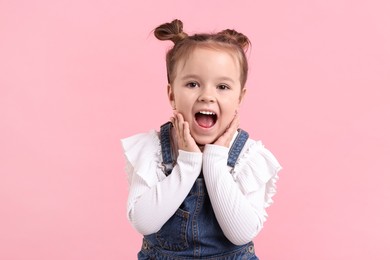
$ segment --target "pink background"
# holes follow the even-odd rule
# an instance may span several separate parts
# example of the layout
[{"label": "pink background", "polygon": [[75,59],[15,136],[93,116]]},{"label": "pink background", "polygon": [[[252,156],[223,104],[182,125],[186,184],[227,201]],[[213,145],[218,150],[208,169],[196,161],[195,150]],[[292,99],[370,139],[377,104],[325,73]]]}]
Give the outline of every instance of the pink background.
[{"label": "pink background", "polygon": [[56,1],[0,0],[0,259],[95,259],[134,259],[142,239],[126,220],[127,182],[119,139],[157,127],[168,119],[171,113],[166,94],[164,54],[169,44],[157,41],[150,32],[160,24],[180,17],[188,33],[234,28],[248,35],[254,45],[249,54],[250,70],[247,96],[241,109],[241,126],[250,132],[253,138],[262,140],[284,165],[274,205],[268,210],[270,217],[256,241],[257,253],[262,260],[390,259],[389,241],[390,197],[389,186],[390,134],[390,2],[386,0],[356,1],[348,0],[242,1],[94,1],[82,0]]}]

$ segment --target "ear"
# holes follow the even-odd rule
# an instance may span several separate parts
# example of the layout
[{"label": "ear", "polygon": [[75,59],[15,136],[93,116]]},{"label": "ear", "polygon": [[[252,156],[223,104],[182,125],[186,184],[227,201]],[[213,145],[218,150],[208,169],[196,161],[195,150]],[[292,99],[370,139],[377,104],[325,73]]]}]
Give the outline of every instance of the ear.
[{"label": "ear", "polygon": [[241,104],[246,94],[247,89],[244,87],[243,87],[240,94],[239,100],[239,104]]},{"label": "ear", "polygon": [[168,84],[167,86],[167,90],[168,98],[172,107],[172,109],[175,109],[176,108],[174,96],[173,89],[171,85],[172,84]]}]

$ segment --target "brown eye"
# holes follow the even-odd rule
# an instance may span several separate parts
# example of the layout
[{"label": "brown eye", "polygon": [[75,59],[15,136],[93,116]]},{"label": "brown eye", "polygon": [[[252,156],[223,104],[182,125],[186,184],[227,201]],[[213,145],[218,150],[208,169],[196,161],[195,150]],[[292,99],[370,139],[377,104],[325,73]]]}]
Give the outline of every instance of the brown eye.
[{"label": "brown eye", "polygon": [[194,88],[198,86],[198,83],[194,82],[190,82],[186,84],[187,87]]},{"label": "brown eye", "polygon": [[229,89],[229,86],[222,84],[220,85],[218,85],[218,89],[225,90]]}]

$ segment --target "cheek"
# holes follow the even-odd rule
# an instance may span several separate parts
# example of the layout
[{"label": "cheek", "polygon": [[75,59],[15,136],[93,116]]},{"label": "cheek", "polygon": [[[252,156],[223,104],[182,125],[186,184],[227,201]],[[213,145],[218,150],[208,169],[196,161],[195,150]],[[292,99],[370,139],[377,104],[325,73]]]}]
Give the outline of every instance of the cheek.
[{"label": "cheek", "polygon": [[239,103],[239,98],[233,98],[226,100],[224,103],[224,108],[226,109],[224,109],[226,113],[231,113],[232,111],[234,112],[238,110],[240,102]]},{"label": "cheek", "polygon": [[176,103],[178,109],[185,109],[189,106],[185,103],[187,102],[182,102],[179,100],[177,100]]},{"label": "cheek", "polygon": [[220,121],[223,125],[228,125],[233,119],[236,114],[236,112],[238,109],[239,108],[235,104],[229,103],[224,110],[223,112],[222,110]]},{"label": "cheek", "polygon": [[186,113],[190,112],[194,103],[193,97],[190,95],[186,93],[180,93],[180,95],[176,95],[175,103],[178,110],[183,110],[180,112],[186,112]]},{"label": "cheek", "polygon": [[180,102],[176,102],[176,110],[181,113],[186,121],[188,121],[189,120],[192,113],[192,106],[188,103],[190,102],[182,102],[178,101]]}]

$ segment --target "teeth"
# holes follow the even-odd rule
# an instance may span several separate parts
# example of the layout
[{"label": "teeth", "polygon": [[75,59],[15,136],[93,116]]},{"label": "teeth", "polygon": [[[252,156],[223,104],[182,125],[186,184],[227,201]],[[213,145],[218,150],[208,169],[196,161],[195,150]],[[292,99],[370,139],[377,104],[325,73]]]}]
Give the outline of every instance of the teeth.
[{"label": "teeth", "polygon": [[215,115],[215,113],[210,111],[199,111],[199,113],[207,115]]}]

